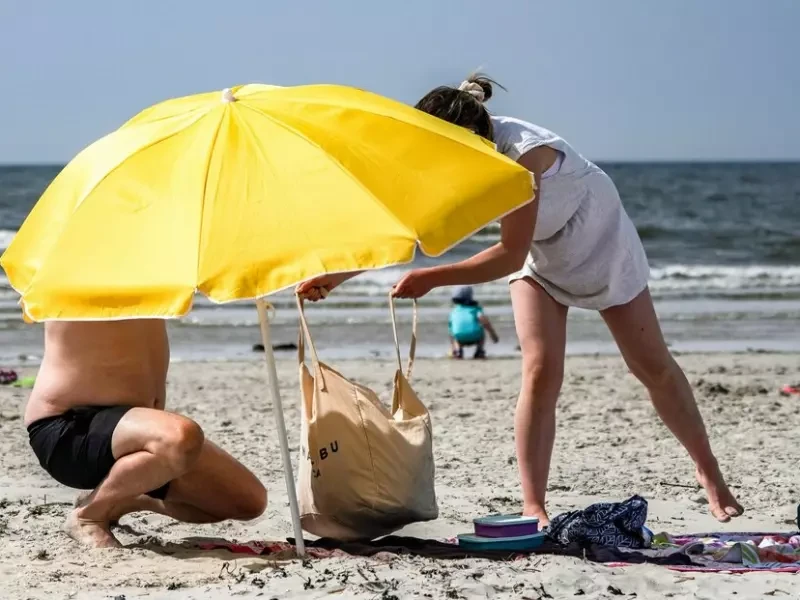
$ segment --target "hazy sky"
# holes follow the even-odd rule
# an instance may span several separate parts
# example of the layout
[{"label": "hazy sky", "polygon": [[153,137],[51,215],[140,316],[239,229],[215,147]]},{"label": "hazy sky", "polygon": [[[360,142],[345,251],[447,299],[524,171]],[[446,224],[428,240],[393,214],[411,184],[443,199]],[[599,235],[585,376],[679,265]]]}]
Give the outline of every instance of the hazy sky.
[{"label": "hazy sky", "polygon": [[354,85],[411,103],[436,84],[458,83],[471,69],[482,67],[510,89],[489,103],[494,113],[514,115],[556,130],[588,157],[596,159],[800,159],[800,0],[398,0],[215,0],[76,0],[0,0],[0,162],[66,162],[85,145],[115,128],[142,108],[166,98],[254,81],[284,85],[327,82]]}]

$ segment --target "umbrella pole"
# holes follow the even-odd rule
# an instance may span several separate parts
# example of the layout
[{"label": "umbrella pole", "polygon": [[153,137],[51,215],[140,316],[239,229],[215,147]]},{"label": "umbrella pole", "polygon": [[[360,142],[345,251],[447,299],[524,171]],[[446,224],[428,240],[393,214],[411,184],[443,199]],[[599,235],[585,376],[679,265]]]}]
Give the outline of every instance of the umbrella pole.
[{"label": "umbrella pole", "polygon": [[264,347],[268,381],[273,404],[273,410],[278,432],[283,469],[285,476],[291,516],[295,539],[297,555],[301,557],[305,555],[305,548],[294,479],[282,404],[280,396],[277,374],[270,333],[268,308],[272,308],[263,299],[257,299],[256,303],[259,319],[262,341]]}]

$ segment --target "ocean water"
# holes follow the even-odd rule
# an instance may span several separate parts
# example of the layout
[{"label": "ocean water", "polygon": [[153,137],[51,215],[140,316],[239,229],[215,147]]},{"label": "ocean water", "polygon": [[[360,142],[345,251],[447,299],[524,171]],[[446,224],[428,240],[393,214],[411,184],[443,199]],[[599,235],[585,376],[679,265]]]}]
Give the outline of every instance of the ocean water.
[{"label": "ocean water", "polygon": [[[743,349],[749,347],[800,350],[800,163],[609,163],[600,165],[614,178],[626,209],[636,225],[651,263],[651,290],[666,330],[687,349]],[[313,321],[340,326],[347,323],[346,336],[354,327],[383,325],[387,322],[386,293],[404,269],[392,268],[361,275],[314,309]],[[49,182],[60,171],[60,166],[0,166],[0,252],[6,247]],[[178,324],[178,328],[254,328],[254,311],[251,303],[217,306],[198,296],[193,312]],[[511,316],[505,280],[476,287],[476,295],[491,309],[491,315],[510,331]],[[418,255],[417,264],[458,260],[497,241],[498,227],[491,226],[438,260]],[[0,330],[22,328],[16,295],[0,270]],[[572,311],[574,338],[587,343],[586,350],[598,349],[597,316],[586,311]],[[421,321],[439,325],[445,320],[450,290],[437,290],[424,300]],[[291,293],[276,294],[277,324],[294,325]]]}]

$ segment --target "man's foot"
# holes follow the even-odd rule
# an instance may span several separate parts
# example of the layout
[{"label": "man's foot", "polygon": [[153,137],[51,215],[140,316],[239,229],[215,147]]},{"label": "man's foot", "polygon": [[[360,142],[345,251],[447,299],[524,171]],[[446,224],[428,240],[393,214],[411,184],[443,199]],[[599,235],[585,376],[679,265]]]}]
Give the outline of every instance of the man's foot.
[{"label": "man's foot", "polygon": [[[81,508],[87,504],[92,492],[88,491],[81,491],[76,497],[73,503],[73,507],[77,509]],[[109,522],[109,528],[117,527],[119,524],[119,517],[113,517]]]},{"label": "man's foot", "polygon": [[531,505],[524,507],[522,512],[523,516],[532,517],[536,517],[539,521],[539,529],[543,528],[549,525],[550,521],[546,511],[543,507]]},{"label": "man's foot", "polygon": [[697,480],[701,486],[705,489],[709,503],[710,512],[721,522],[726,522],[730,521],[732,517],[743,515],[744,509],[729,489],[722,476],[718,471],[713,477],[702,474],[698,469],[696,475]]},{"label": "man's foot", "polygon": [[487,359],[486,358],[486,354],[485,350],[481,349],[478,349],[474,354],[473,358],[477,360]]},{"label": "man's foot", "polygon": [[111,533],[109,529],[109,524],[83,520],[77,514],[80,509],[76,509],[70,513],[63,527],[64,532],[77,542],[82,545],[93,548],[115,548],[122,547],[120,543]]}]

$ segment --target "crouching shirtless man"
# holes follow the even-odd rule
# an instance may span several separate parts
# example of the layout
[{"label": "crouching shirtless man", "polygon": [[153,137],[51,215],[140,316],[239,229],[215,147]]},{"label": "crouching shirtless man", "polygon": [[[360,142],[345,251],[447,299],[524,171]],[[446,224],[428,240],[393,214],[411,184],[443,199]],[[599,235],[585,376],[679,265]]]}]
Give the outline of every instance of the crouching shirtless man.
[{"label": "crouching shirtless man", "polygon": [[267,492],[257,478],[237,460],[204,438],[203,430],[191,419],[165,411],[166,379],[169,362],[169,345],[164,320],[131,320],[108,322],[50,322],[45,325],[45,349],[43,361],[24,416],[31,445],[43,468],[58,482],[76,489],[93,490],[78,497],[74,511],[68,516],[64,530],[78,542],[94,547],[114,547],[120,545],[110,531],[110,524],[126,514],[137,511],[151,511],[190,523],[212,523],[230,519],[249,520],[260,516],[266,508]]}]

